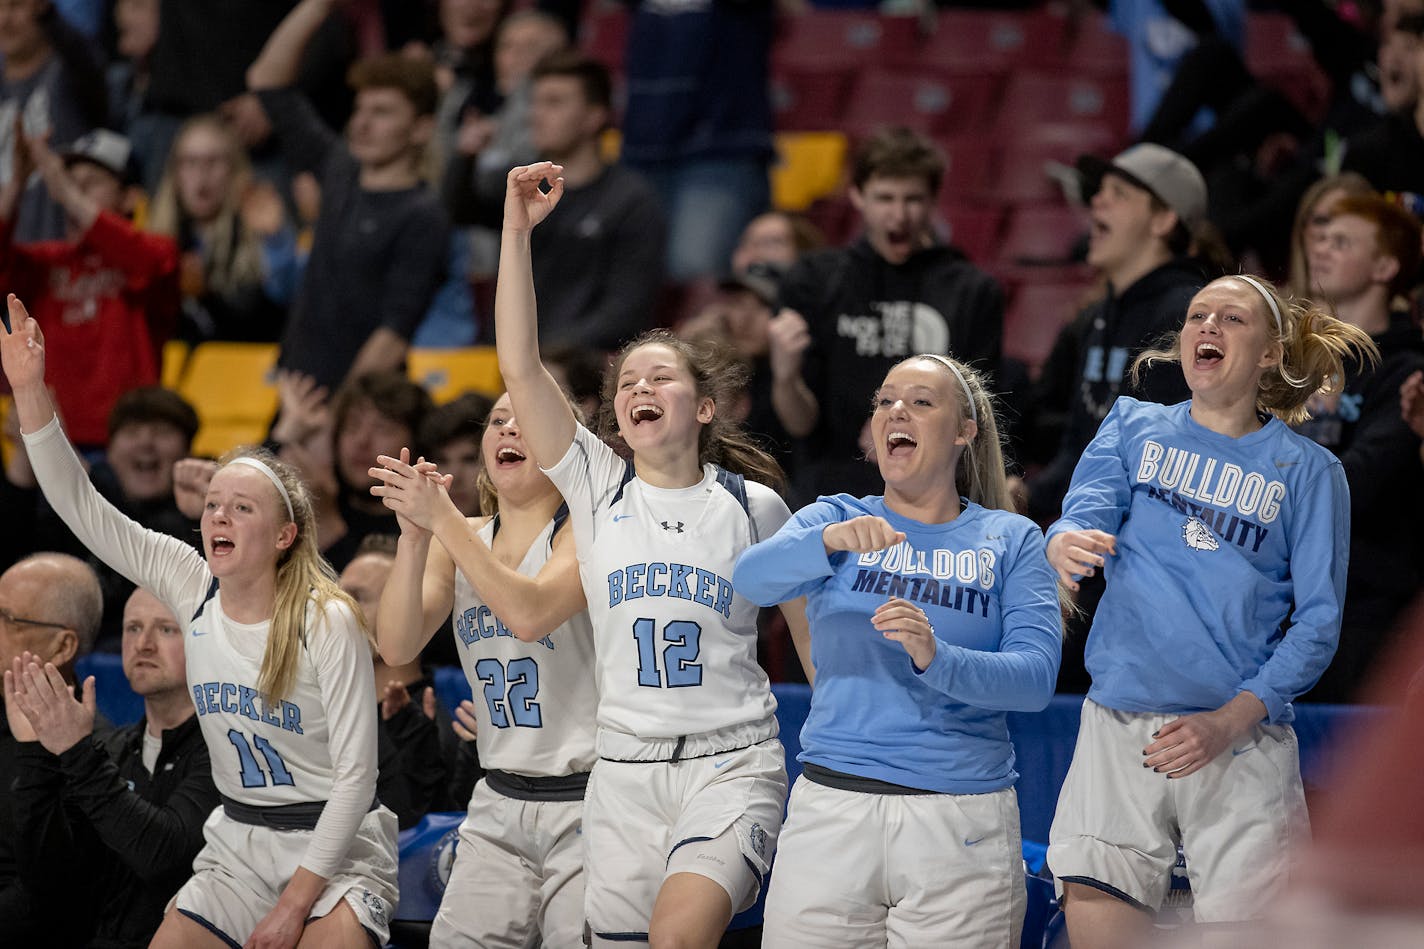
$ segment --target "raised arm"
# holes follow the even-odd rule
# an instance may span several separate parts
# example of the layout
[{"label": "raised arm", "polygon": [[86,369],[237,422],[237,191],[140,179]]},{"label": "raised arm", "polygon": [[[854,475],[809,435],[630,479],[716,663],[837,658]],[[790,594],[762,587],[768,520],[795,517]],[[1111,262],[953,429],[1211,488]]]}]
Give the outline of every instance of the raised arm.
[{"label": "raised arm", "polygon": [[146,529],[126,517],[97,492],[59,425],[53,404],[44,383],[45,363],[43,333],[15,294],[8,295],[9,327],[0,327],[0,362],[12,387],[14,403],[35,476],[52,508],[81,542],[100,559],[137,585],[150,587],[176,615],[188,616],[202,599],[212,578],[201,556],[184,541]]},{"label": "raised arm", "polygon": [[[383,498],[383,503],[416,529],[430,529],[451,562],[463,573],[477,593],[518,639],[537,642],[586,607],[570,526],[566,524],[554,538],[552,556],[535,577],[529,577],[501,562],[487,544],[477,536],[477,529],[455,506],[441,485],[422,475],[404,461],[385,455],[377,457],[383,467],[370,469],[373,476],[384,482],[372,488],[372,493]],[[387,591],[396,577],[395,571],[387,583]]]},{"label": "raised arm", "polygon": [[383,659],[388,665],[401,665],[415,660],[453,607],[454,566],[444,548],[431,542],[431,532],[420,528],[407,529],[408,520],[400,518],[402,529],[392,570],[383,589],[377,611],[376,626],[377,645]]},{"label": "raised arm", "polygon": [[303,55],[308,45],[332,11],[339,5],[337,0],[304,0],[292,9],[273,32],[248,70],[247,75],[248,88],[254,91],[287,87],[295,84],[299,76]]},{"label": "raised arm", "polygon": [[44,138],[26,137],[25,143],[35,167],[39,172],[52,199],[61,206],[80,232],[88,232],[101,212],[99,205],[80,188],[66,166],[63,159],[50,148]]},{"label": "raised arm", "polygon": [[[560,461],[572,443],[577,422],[557,383],[541,363],[538,345],[537,311],[531,261],[531,237],[533,228],[553,211],[563,194],[562,166],[544,162],[513,168],[508,176],[495,307],[496,345],[501,373],[526,440],[540,466],[547,469]],[[546,195],[540,188],[540,182],[548,178],[552,187]]]}]

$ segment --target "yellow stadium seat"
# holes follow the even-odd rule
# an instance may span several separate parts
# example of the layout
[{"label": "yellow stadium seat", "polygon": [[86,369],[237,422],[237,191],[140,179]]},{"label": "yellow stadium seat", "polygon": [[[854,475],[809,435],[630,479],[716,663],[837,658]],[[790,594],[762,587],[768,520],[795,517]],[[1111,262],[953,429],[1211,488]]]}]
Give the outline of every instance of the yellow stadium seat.
[{"label": "yellow stadium seat", "polygon": [[497,398],[504,390],[494,346],[449,349],[425,348],[410,349],[407,358],[408,377],[423,386],[437,403],[444,403],[469,390]]},{"label": "yellow stadium seat", "polygon": [[166,388],[177,389],[182,379],[183,372],[189,352],[188,344],[180,340],[171,340],[165,343],[162,353],[161,384]]},{"label": "yellow stadium seat", "polygon": [[[10,395],[0,396],[0,432],[5,432],[5,424],[8,420],[9,414],[13,409],[13,400]],[[0,435],[0,466],[7,465],[14,446],[12,440],[6,435]]]},{"label": "yellow stadium seat", "polygon": [[265,440],[270,420],[246,422],[204,422],[195,436],[191,451],[193,456],[218,458],[230,449],[239,445],[259,445]]},{"label": "yellow stadium seat", "polygon": [[239,423],[247,425],[268,425],[276,412],[278,399],[273,372],[278,352],[277,344],[208,342],[194,348],[187,362],[178,390],[195,408],[203,425]]},{"label": "yellow stadium seat", "polygon": [[794,212],[806,210],[816,199],[838,193],[843,184],[848,148],[847,136],[839,132],[781,132],[774,135],[778,159],[771,169],[772,204],[779,210]]},{"label": "yellow stadium seat", "polygon": [[609,163],[616,163],[620,157],[622,140],[620,129],[610,127],[601,133],[599,141],[599,151],[603,160]]}]

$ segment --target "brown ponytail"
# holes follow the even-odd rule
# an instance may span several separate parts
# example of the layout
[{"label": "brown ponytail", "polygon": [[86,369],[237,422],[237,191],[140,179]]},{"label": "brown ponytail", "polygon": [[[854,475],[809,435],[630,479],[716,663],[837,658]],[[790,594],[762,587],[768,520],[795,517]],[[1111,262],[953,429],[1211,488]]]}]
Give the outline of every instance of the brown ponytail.
[{"label": "brown ponytail", "polygon": [[[735,398],[749,384],[750,372],[731,347],[715,339],[683,340],[661,328],[643,334],[624,346],[605,372],[598,432],[604,440],[622,454],[627,455],[629,450],[619,434],[614,405],[618,376],[628,355],[638,348],[653,344],[664,345],[676,353],[694,379],[697,396],[711,399],[720,410],[730,407]],[[703,426],[699,436],[699,464],[712,463],[783,493],[786,485],[785,474],[780,465],[754,438],[718,410],[711,422]]]}]

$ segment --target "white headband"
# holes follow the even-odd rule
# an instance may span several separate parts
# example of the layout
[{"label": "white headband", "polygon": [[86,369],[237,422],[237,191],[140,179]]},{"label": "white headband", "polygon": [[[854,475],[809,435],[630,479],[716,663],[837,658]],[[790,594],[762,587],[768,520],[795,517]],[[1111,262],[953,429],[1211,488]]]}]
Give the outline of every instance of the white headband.
[{"label": "white headband", "polygon": [[956,365],[949,359],[939,354],[927,353],[921,358],[930,358],[940,363],[950,370],[958,381],[967,397],[971,418],[977,424],[977,409],[973,392],[969,386],[966,379]]},{"label": "white headband", "polygon": [[240,456],[232,460],[229,464],[243,464],[261,472],[273,483],[285,504],[289,519],[295,523],[295,514],[288,491],[274,470],[259,459],[248,456]]},{"label": "white headband", "polygon": [[1247,283],[1257,290],[1267,303],[1273,315],[1278,336],[1284,336],[1282,316],[1277,303],[1274,297],[1263,284],[1250,275],[1238,274],[1235,278]]}]

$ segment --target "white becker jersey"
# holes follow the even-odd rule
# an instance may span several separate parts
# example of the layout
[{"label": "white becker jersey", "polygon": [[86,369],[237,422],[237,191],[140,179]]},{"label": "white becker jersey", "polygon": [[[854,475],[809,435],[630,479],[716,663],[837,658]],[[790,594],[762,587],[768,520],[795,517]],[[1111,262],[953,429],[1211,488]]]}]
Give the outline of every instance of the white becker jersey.
[{"label": "white becker jersey", "polygon": [[[461,663],[472,689],[478,722],[477,747],[482,767],[533,777],[550,777],[590,771],[595,758],[594,741],[598,696],[594,674],[595,646],[588,612],[580,611],[543,639],[533,643],[518,640],[482,600],[464,574],[456,569],[453,628]],[[525,576],[535,576],[551,557],[553,536],[567,517],[563,507],[531,544],[517,570]],[[490,546],[498,527],[497,515],[480,528],[479,539]]]},{"label": "white becker jersey", "polygon": [[333,736],[326,708],[364,700],[364,689],[353,688],[359,677],[371,678],[369,647],[350,608],[337,602],[327,605],[325,621],[319,621],[315,605],[308,606],[305,637],[292,687],[283,699],[267,700],[257,688],[270,623],[242,624],[224,615],[218,591],[189,624],[185,644],[188,682],[211,759],[214,782],[224,797],[260,807],[327,800],[331,796],[335,773],[331,745]]},{"label": "white becker jersey", "polygon": [[314,602],[308,606],[295,681],[288,695],[268,702],[257,690],[269,623],[241,624],[227,617],[215,582],[201,555],[181,540],[148,530],[127,518],[98,494],[54,419],[38,431],[24,436],[36,474],[53,508],[86,547],[129,580],[152,591],[187,627],[185,643],[187,679],[209,752],[215,784],[225,798],[255,807],[301,804],[324,804],[301,865],[326,878],[340,870],[352,841],[376,796],[376,700],[369,645],[351,608],[339,602],[329,603],[320,617]]},{"label": "white becker jersey", "polygon": [[702,734],[769,719],[776,709],[767,678],[756,659],[758,607],[735,593],[730,580],[737,556],[751,544],[774,533],[790,517],[786,505],[771,489],[707,464],[701,482],[682,489],[660,489],[637,479],[632,466],[581,425],[567,453],[547,474],[564,495],[573,519],[580,569],[598,644],[599,727],[640,738],[672,738]]}]

